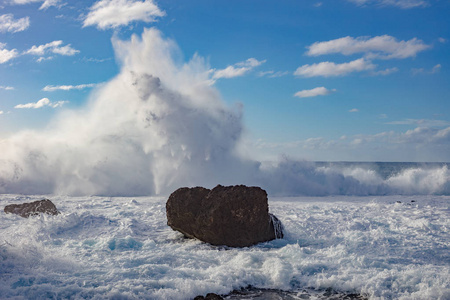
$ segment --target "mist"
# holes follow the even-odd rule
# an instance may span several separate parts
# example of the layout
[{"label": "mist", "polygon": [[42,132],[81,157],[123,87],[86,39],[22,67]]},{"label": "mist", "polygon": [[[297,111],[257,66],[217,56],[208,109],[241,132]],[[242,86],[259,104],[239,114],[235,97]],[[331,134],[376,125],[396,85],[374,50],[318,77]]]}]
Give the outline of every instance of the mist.
[{"label": "mist", "polygon": [[43,130],[26,130],[0,141],[0,193],[23,194],[105,195],[113,196],[166,195],[182,186],[204,186],[210,188],[218,184],[228,185],[233,184],[260,185],[273,195],[312,195],[317,196],[339,194],[372,195],[395,193],[450,193],[450,174],[446,166],[429,171],[403,173],[394,178],[383,179],[367,170],[359,169],[336,169],[320,167],[311,162],[301,162],[284,159],[272,164],[264,164],[241,155],[240,149],[244,130],[242,105],[229,106],[224,103],[215,87],[210,68],[202,57],[195,55],[188,62],[184,62],[181,51],[174,41],[164,38],[156,28],[144,29],[141,37],[134,35],[127,42],[113,37],[112,42],[120,69],[118,76],[92,91],[87,105],[81,109],[61,111]]}]

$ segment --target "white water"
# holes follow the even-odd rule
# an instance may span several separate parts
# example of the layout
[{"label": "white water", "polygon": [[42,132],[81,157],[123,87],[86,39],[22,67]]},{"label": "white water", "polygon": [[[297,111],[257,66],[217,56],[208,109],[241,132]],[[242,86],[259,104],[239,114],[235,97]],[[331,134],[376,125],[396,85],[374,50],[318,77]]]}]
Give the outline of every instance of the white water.
[{"label": "white water", "polygon": [[[211,292],[224,294],[249,285],[295,291],[304,288],[331,289],[348,293],[360,293],[374,299],[450,299],[450,196],[323,197],[319,198],[269,198],[270,211],[282,221],[285,229],[285,238],[248,248],[232,249],[211,246],[195,240],[187,240],[166,225],[165,199],[151,197],[125,198],[49,196],[63,214],[56,216],[43,216],[25,219],[15,215],[0,213],[0,299],[188,299]],[[36,196],[1,195],[0,208],[8,204],[33,201],[41,198]]]}]

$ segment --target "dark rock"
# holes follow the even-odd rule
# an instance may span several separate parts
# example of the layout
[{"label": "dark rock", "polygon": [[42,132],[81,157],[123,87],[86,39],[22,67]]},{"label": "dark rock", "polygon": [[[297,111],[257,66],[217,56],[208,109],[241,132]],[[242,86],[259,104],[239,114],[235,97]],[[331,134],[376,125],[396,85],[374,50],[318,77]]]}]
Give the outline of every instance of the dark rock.
[{"label": "dark rock", "polygon": [[224,245],[232,247],[246,247],[259,243],[283,237],[281,222],[274,216],[268,213],[268,204],[267,193],[259,187],[247,187],[243,185],[226,187],[219,185],[211,190],[202,187],[188,188],[180,188],[171,194],[166,204],[166,209],[168,224],[172,229],[179,231],[188,237],[195,238],[214,245]]},{"label": "dark rock", "polygon": [[204,297],[200,295],[201,296],[197,296],[192,300],[223,300],[224,298],[219,295],[213,293],[209,293],[205,296],[207,297]]},{"label": "dark rock", "polygon": [[22,217],[27,218],[31,216],[39,215],[41,213],[45,213],[51,215],[55,215],[59,214],[59,212],[54,204],[48,199],[36,201],[30,203],[16,204],[7,205],[4,209],[4,213],[10,213],[19,215]]},{"label": "dark rock", "polygon": [[328,300],[369,300],[366,296],[354,293],[348,293],[335,291],[331,289],[317,290],[313,288],[309,288],[295,291],[286,291],[274,289],[255,288],[255,287],[250,286],[248,287],[233,291],[224,297],[224,299],[232,300],[251,299],[257,300],[277,299],[288,300],[305,299]]},{"label": "dark rock", "polygon": [[219,295],[212,293],[208,293],[205,298],[205,300],[224,300],[222,299],[224,298]]}]

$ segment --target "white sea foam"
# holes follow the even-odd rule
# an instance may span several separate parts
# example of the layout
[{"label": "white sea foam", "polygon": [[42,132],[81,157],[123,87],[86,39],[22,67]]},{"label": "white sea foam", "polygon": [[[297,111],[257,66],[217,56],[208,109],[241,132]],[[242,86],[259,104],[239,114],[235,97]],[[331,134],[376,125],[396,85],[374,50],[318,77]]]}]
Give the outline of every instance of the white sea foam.
[{"label": "white sea foam", "polygon": [[[450,299],[450,219],[449,196],[320,197],[304,198],[273,198],[269,200],[270,209],[284,224],[285,238],[248,248],[234,249],[211,246],[195,240],[187,240],[166,225],[165,198],[147,198],[65,197],[51,196],[53,201],[63,213],[57,216],[44,216],[25,219],[15,215],[2,214],[0,225],[0,299],[7,299],[188,299],[211,292],[222,294],[250,285],[262,288],[272,288],[295,291],[305,288],[328,289],[349,293],[361,293],[373,299]],[[39,199],[36,195],[30,197],[3,195],[0,199],[0,206]]]}]

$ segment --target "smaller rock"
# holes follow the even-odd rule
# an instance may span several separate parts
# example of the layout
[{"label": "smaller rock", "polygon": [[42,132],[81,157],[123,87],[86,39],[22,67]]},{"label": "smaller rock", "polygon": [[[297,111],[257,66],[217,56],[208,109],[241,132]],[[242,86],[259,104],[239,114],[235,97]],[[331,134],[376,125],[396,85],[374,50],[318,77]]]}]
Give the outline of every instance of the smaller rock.
[{"label": "smaller rock", "polygon": [[19,215],[22,217],[27,218],[31,216],[39,215],[41,213],[45,213],[51,215],[58,215],[59,213],[56,207],[51,201],[47,199],[43,199],[29,203],[7,205],[4,209],[4,213],[10,213]]},{"label": "smaller rock", "polygon": [[195,297],[194,300],[223,300],[224,298],[219,295],[212,293],[208,293],[206,296],[206,297],[200,295]]}]

